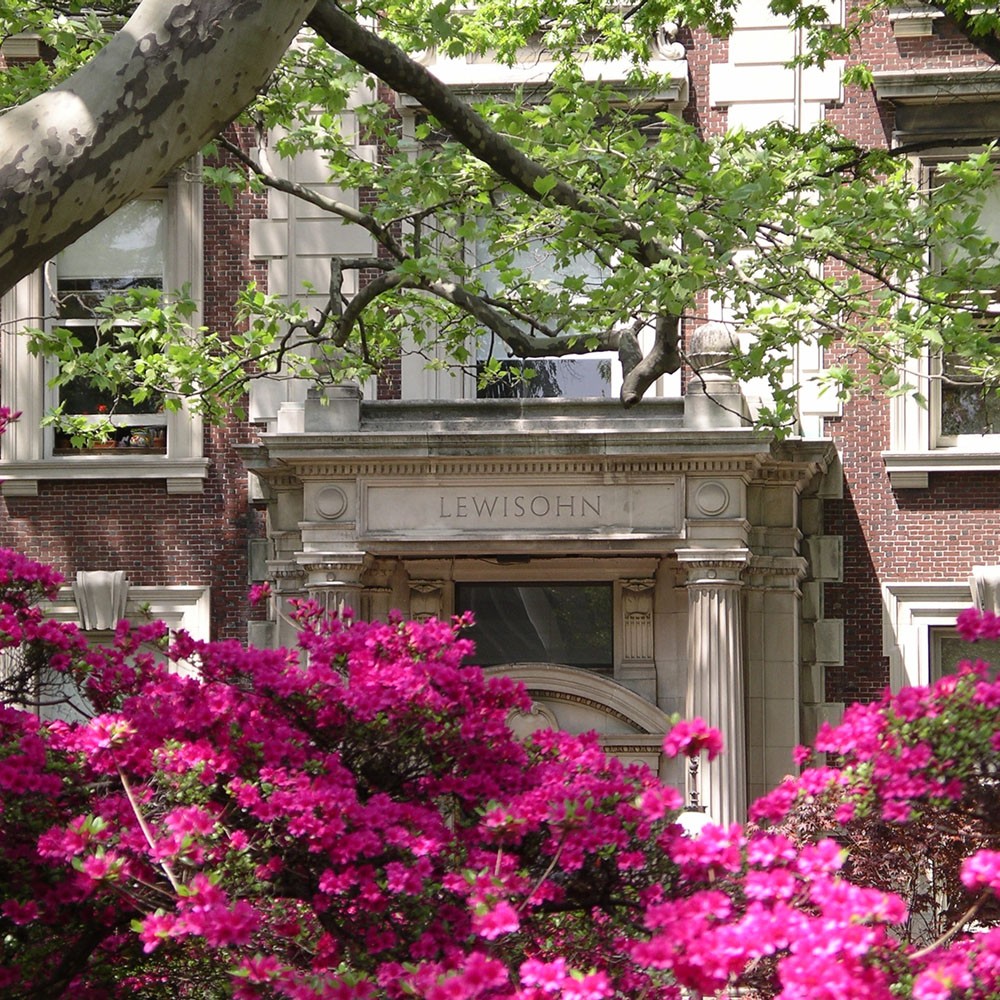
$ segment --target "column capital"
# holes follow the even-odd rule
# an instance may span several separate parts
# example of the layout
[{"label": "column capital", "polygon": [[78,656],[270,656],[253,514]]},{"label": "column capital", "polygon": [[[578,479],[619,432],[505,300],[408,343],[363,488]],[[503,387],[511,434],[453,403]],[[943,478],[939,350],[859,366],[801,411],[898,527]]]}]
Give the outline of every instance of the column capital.
[{"label": "column capital", "polygon": [[309,597],[331,614],[340,616],[346,606],[359,611],[359,600],[362,587],[361,578],[364,561],[364,553],[357,551],[340,552],[306,552],[298,554],[297,561],[306,575],[304,588]]},{"label": "column capital", "polygon": [[697,548],[677,550],[676,555],[679,564],[688,574],[687,585],[712,586],[742,586],[742,574],[750,563],[752,554],[749,549],[735,547],[717,549]]}]

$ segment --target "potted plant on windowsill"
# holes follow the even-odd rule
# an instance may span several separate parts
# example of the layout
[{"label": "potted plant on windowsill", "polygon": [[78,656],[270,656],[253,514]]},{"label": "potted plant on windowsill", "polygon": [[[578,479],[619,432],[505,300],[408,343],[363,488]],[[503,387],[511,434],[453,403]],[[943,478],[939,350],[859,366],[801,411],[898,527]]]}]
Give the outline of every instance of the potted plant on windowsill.
[{"label": "potted plant on windowsill", "polygon": [[61,439],[71,448],[80,450],[109,449],[115,448],[117,443],[113,437],[117,428],[105,412],[94,414],[64,414],[61,404],[41,420],[42,426],[53,426],[57,436],[57,450]]}]

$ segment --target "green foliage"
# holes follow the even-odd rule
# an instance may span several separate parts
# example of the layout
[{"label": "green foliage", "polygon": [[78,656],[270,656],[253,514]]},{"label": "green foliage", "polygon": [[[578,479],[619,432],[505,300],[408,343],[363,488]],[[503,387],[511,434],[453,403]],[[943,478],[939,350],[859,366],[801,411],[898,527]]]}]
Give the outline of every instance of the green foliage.
[{"label": "green foliage", "polygon": [[65,79],[100,49],[124,21],[124,16],[133,5],[123,2],[94,4],[73,0],[53,5],[13,0],[0,0],[0,39],[19,34],[37,37],[43,56],[36,60],[12,62],[0,75],[0,107],[7,107],[22,103]]},{"label": "green foliage", "polygon": [[[475,339],[507,342],[512,353],[528,357],[613,349],[618,330],[645,330],[660,315],[698,318],[706,298],[723,303],[743,346],[732,365],[737,376],[765,378],[772,390],[761,420],[785,430],[794,425],[793,354],[798,344],[843,345],[864,364],[829,368],[825,389],[842,397],[880,383],[890,394],[912,390],[906,371],[926,349],[961,355],[988,384],[1000,380],[1000,346],[987,292],[1000,283],[1000,254],[979,225],[979,210],[994,177],[992,149],[937,172],[935,191],[921,190],[906,162],[850,142],[826,124],[801,133],[779,125],[707,138],[656,103],[664,83],[649,69],[652,34],[668,21],[724,33],[732,27],[733,3],[655,0],[625,9],[585,3],[491,0],[461,8],[448,0],[414,0],[356,10],[406,50],[511,64],[528,57],[552,60],[548,86],[476,99],[483,127],[503,161],[511,149],[529,158],[538,173],[518,185],[448,137],[447,124],[417,114],[406,137],[396,108],[366,72],[317,38],[303,37],[244,120],[270,139],[272,164],[228,160],[221,145],[203,175],[230,206],[248,183],[258,188],[287,173],[279,160],[307,153],[327,164],[331,184],[345,194],[320,206],[369,231],[379,245],[379,283],[354,302],[335,294],[323,315],[248,288],[238,303],[239,333],[189,330],[181,299],[113,297],[102,308],[106,338],[86,357],[66,334],[36,333],[35,349],[57,358],[71,375],[88,374],[134,400],[152,392],[197,396],[202,413],[217,420],[240,398],[246,378],[260,373],[325,381],[368,376],[402,351],[418,351],[432,364],[469,364]],[[11,101],[49,84],[101,43],[107,21],[31,8],[28,24],[59,52],[54,62],[3,75]],[[847,55],[859,31],[881,10],[877,2],[856,7],[845,27],[827,24],[827,5],[774,0],[771,8],[807,33],[803,64]],[[617,88],[583,79],[580,58],[629,60],[632,70]],[[865,86],[871,72],[861,64],[850,69],[850,82]],[[25,7],[7,2],[8,24]]]},{"label": "green foliage", "polygon": [[51,426],[69,438],[71,446],[75,448],[85,448],[97,443],[108,441],[115,429],[113,422],[105,415],[71,414],[64,412],[63,404],[59,404],[42,419],[42,426]]}]

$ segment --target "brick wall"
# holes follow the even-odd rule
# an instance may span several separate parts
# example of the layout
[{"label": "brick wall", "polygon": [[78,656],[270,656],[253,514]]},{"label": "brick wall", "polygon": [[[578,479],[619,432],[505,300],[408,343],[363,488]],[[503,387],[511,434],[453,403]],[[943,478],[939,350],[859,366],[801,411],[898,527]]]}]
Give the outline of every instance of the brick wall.
[{"label": "brick wall", "polygon": [[[213,637],[246,638],[248,538],[264,533],[257,514],[247,506],[247,474],[233,446],[253,440],[254,427],[235,421],[224,427],[210,427],[205,430],[204,453],[210,464],[202,495],[167,495],[164,480],[99,481],[95,480],[40,481],[38,497],[0,497],[0,544],[51,564],[69,578],[79,570],[124,569],[133,585],[211,585]],[[267,205],[258,195],[241,195],[233,208],[223,205],[213,192],[206,191],[204,202],[205,248],[205,323],[212,330],[227,331],[233,328],[232,307],[238,290],[251,278],[263,279],[263,271],[248,260],[248,221],[263,214]]]},{"label": "brick wall", "polygon": [[[826,532],[844,537],[844,583],[825,585],[825,617],[844,619],[845,666],[827,668],[827,698],[832,701],[866,700],[877,696],[888,682],[888,665],[883,655],[881,583],[887,581],[931,582],[965,580],[972,564],[1000,562],[1000,473],[932,473],[928,490],[892,490],[881,454],[889,445],[890,410],[888,401],[878,394],[853,398],[840,418],[826,421],[827,431],[837,443],[844,467],[844,499],[826,502]],[[937,19],[931,38],[895,38],[887,18],[867,29],[857,55],[874,70],[939,69],[989,65],[989,60],[967,43],[950,23]],[[849,90],[842,105],[828,110],[827,118],[848,135],[871,145],[889,144],[894,121],[893,107],[877,104],[871,91]]]}]

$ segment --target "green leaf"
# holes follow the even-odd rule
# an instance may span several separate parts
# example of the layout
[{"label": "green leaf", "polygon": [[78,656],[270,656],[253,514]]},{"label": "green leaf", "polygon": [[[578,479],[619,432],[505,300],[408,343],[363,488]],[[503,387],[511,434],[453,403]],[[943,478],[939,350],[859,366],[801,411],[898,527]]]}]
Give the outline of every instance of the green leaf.
[{"label": "green leaf", "polygon": [[533,183],[534,190],[543,197],[550,193],[556,186],[558,182],[558,178],[551,174],[545,176],[536,178]]}]

